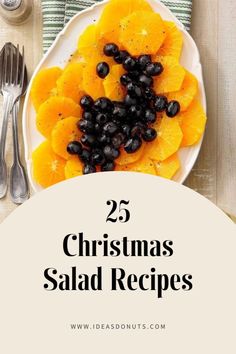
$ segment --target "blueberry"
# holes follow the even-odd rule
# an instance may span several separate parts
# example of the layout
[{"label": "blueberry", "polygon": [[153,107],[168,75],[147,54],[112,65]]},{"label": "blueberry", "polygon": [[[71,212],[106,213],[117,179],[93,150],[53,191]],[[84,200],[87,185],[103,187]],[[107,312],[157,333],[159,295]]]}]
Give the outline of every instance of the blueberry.
[{"label": "blueberry", "polygon": [[142,96],[142,92],[141,88],[137,85],[131,82],[131,84],[130,82],[127,86],[127,93],[132,97],[140,97]]},{"label": "blueberry", "polygon": [[122,64],[124,61],[129,55],[130,54],[126,51],[124,50],[120,50],[122,51],[119,51],[117,55],[114,56],[114,60],[119,64]]},{"label": "blueberry", "polygon": [[106,123],[103,128],[104,133],[105,133],[110,136],[114,135],[118,130],[119,128],[117,124],[111,121],[111,122]]},{"label": "blueberry", "polygon": [[107,136],[107,134],[103,132],[102,132],[98,135],[97,139],[98,143],[102,145],[109,145],[111,142],[111,137],[109,136]]},{"label": "blueberry", "polygon": [[77,155],[81,154],[82,150],[82,146],[80,142],[76,141],[73,141],[69,143],[67,147],[67,152],[72,155]]},{"label": "blueberry", "polygon": [[123,65],[124,69],[127,71],[131,71],[135,69],[136,65],[136,59],[130,56],[129,56],[124,60]]},{"label": "blueberry", "polygon": [[144,86],[145,87],[151,87],[153,84],[153,78],[147,75],[143,74],[139,77],[139,80],[140,84]]},{"label": "blueberry", "polygon": [[93,121],[94,115],[93,117],[93,112],[91,111],[83,111],[82,115],[82,119],[83,117],[84,119],[89,121]]},{"label": "blueberry", "polygon": [[106,145],[111,143],[111,138],[104,133],[101,133],[97,138],[98,143],[102,145]]},{"label": "blueberry", "polygon": [[96,121],[99,125],[103,125],[108,122],[109,118],[107,114],[103,113],[98,113],[96,117]]},{"label": "blueberry", "polygon": [[94,135],[90,134],[86,134],[82,135],[81,139],[81,143],[86,146],[89,147],[96,145],[96,139]]},{"label": "blueberry", "polygon": [[82,151],[79,155],[80,160],[85,163],[89,162],[90,161],[90,157],[91,155],[90,151],[86,149],[82,149]]},{"label": "blueberry", "polygon": [[134,105],[130,107],[129,112],[129,116],[134,119],[139,119],[142,115],[143,111],[141,106],[139,105]]},{"label": "blueberry", "polygon": [[109,112],[112,108],[112,103],[108,98],[104,97],[101,97],[97,99],[94,103],[94,107],[97,111],[102,112]]},{"label": "blueberry", "polygon": [[94,128],[96,135],[98,135],[102,133],[102,125],[100,125],[100,124],[96,122],[94,126]]},{"label": "blueberry", "polygon": [[109,57],[113,57],[117,55],[118,55],[119,51],[119,49],[117,45],[113,43],[109,43],[105,45],[103,50],[105,55]]},{"label": "blueberry", "polygon": [[142,140],[137,136],[134,137],[129,139],[126,143],[124,147],[125,151],[130,154],[133,153],[135,153],[140,148],[142,144]]},{"label": "blueberry", "polygon": [[91,96],[87,95],[84,95],[80,100],[80,106],[84,109],[88,109],[88,110],[92,108],[94,101]]},{"label": "blueberry", "polygon": [[156,139],[157,135],[157,133],[155,129],[151,128],[148,128],[143,132],[142,137],[144,141],[149,142],[154,141],[152,140]]},{"label": "blueberry", "polygon": [[121,121],[119,118],[113,116],[112,118],[112,122],[118,127],[118,131],[120,129]]},{"label": "blueberry", "polygon": [[115,147],[113,148],[119,149],[124,142],[125,141],[125,137],[123,133],[119,132],[121,133],[117,133],[112,139],[112,145]]},{"label": "blueberry", "polygon": [[105,161],[104,155],[102,151],[103,150],[98,149],[94,149],[91,154],[91,163],[94,165],[102,165]]},{"label": "blueberry", "polygon": [[133,82],[132,81],[132,79],[129,74],[124,74],[120,77],[120,81],[122,85],[126,87],[128,84],[129,83]]},{"label": "blueberry", "polygon": [[131,130],[131,126],[129,124],[125,124],[123,125],[122,125],[121,129],[124,134],[127,138],[130,137]]},{"label": "blueberry", "polygon": [[108,75],[110,70],[109,65],[105,62],[99,62],[101,63],[97,64],[96,71],[98,76],[103,79]]},{"label": "blueberry", "polygon": [[101,171],[106,172],[113,171],[115,169],[115,165],[114,161],[108,161],[104,163],[101,167]]},{"label": "blueberry", "polygon": [[142,55],[138,57],[138,63],[139,67],[142,71],[147,67],[145,66],[151,62],[151,56],[149,55]]},{"label": "blueberry", "polygon": [[93,122],[89,121],[90,120],[81,119],[78,123],[78,127],[82,132],[87,133],[93,133],[94,131],[94,126]]},{"label": "blueberry", "polygon": [[124,102],[127,107],[134,105],[138,104],[137,103],[137,99],[132,97],[128,94],[125,96],[125,98]]},{"label": "blueberry", "polygon": [[144,92],[144,96],[147,101],[149,101],[149,102],[154,100],[155,98],[155,93],[153,89],[149,87],[147,87]]},{"label": "blueberry", "polygon": [[104,155],[107,160],[114,160],[119,157],[120,153],[118,149],[116,149],[112,146],[110,145],[106,145],[103,150]]},{"label": "blueberry", "polygon": [[114,115],[112,116],[118,119],[124,119],[126,117],[127,113],[127,111],[125,107],[122,103],[118,102],[116,103],[114,103],[114,108],[112,114]]},{"label": "blueberry", "polygon": [[139,136],[142,134],[143,134],[143,133],[145,129],[145,125],[141,123],[139,123],[139,122],[135,124],[131,130],[130,136],[132,137]]},{"label": "blueberry", "polygon": [[129,72],[129,75],[132,80],[133,81],[137,81],[140,75],[140,72],[137,70],[133,70]]},{"label": "blueberry", "polygon": [[152,76],[157,76],[161,74],[162,73],[164,69],[161,63],[157,62],[153,63],[151,63],[147,65],[145,71],[147,75]]},{"label": "blueberry", "polygon": [[148,108],[150,107],[150,103],[146,98],[144,95],[143,96],[139,98],[139,104],[143,109],[144,111]]},{"label": "blueberry", "polygon": [[168,101],[166,97],[162,95],[158,95],[158,97],[157,95],[154,101],[154,107],[157,113],[158,112],[163,112],[166,108],[168,104]]},{"label": "blueberry", "polygon": [[89,174],[91,174],[96,172],[96,167],[90,164],[86,164],[83,169],[83,173],[84,175]]},{"label": "blueberry", "polygon": [[151,109],[153,108],[148,108],[147,110],[146,108],[145,115],[145,122],[148,124],[153,124],[156,120],[157,119],[155,110]]},{"label": "blueberry", "polygon": [[171,118],[175,117],[180,111],[180,105],[178,101],[170,101],[167,106],[166,111],[167,116]]}]

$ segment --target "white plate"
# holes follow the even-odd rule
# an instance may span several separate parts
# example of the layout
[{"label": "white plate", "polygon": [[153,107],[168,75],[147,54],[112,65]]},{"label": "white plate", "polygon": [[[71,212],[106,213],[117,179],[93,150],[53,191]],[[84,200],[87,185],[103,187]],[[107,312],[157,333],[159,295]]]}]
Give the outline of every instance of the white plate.
[{"label": "white plate", "polygon": [[[32,174],[32,163],[31,156],[33,151],[44,139],[37,130],[36,125],[36,115],[30,97],[30,93],[32,81],[39,71],[43,68],[54,66],[59,66],[63,68],[67,62],[71,54],[75,52],[79,37],[86,27],[98,19],[105,5],[109,1],[105,0],[79,13],[74,17],[71,20],[57,38],[53,45],[37,67],[31,80],[25,101],[23,113],[23,133],[25,149],[25,157],[27,164],[28,175],[32,187],[35,192],[42,190],[42,187],[35,183]],[[199,52],[195,43],[191,36],[187,33],[182,24],[170,11],[167,7],[162,4],[159,0],[147,0],[156,12],[160,13],[163,19],[175,22],[183,34],[184,40],[183,50],[181,60],[182,65],[198,77],[200,90],[199,97],[206,110],[206,100],[200,60]],[[191,170],[196,160],[200,150],[202,139],[199,143],[193,147],[181,149],[179,154],[181,161],[182,167],[175,177],[174,180],[180,183],[184,182]]]}]

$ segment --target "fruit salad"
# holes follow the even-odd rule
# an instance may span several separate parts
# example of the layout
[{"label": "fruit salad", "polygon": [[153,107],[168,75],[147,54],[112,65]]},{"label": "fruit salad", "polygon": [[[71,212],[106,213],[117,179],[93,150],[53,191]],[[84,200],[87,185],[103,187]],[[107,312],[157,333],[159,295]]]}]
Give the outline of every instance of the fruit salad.
[{"label": "fruit salad", "polygon": [[183,42],[182,33],[173,22],[165,21],[151,7],[145,0],[111,0],[105,7],[98,22],[88,26],[78,39],[77,51],[64,68],[54,67],[43,69],[36,76],[31,87],[31,98],[36,111],[36,125],[45,140],[32,154],[34,180],[43,187],[47,187],[66,179],[91,173],[111,171],[130,171],[146,173],[172,179],[181,167],[178,155],[178,149],[196,144],[201,138],[205,128],[206,116],[198,97],[198,82],[195,76],[184,68],[180,63]]}]

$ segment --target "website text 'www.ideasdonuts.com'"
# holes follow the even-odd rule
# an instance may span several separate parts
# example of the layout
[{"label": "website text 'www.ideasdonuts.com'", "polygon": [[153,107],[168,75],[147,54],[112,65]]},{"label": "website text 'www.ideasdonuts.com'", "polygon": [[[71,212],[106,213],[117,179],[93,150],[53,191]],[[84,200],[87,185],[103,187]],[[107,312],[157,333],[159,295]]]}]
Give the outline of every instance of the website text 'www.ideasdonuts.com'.
[{"label": "website text 'www.ideasdonuts.com'", "polygon": [[94,331],[99,330],[113,331],[116,330],[146,330],[165,330],[166,328],[166,324],[162,323],[110,323],[97,323],[89,324],[77,323],[73,323],[71,324],[70,325],[70,329],[73,330],[83,331],[90,330]]}]

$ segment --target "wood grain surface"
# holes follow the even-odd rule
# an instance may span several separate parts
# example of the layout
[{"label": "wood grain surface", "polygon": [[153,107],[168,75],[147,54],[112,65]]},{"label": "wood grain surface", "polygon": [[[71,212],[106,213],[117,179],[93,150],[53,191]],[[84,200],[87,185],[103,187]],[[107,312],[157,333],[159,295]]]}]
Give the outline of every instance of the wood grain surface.
[{"label": "wood grain surface", "polygon": [[[204,75],[208,105],[208,124],[202,149],[197,162],[191,174],[185,184],[205,196],[227,212],[236,215],[236,117],[234,116],[236,103],[236,28],[235,24],[236,16],[236,0],[194,0],[193,7],[192,34],[199,48],[204,71]],[[40,1],[36,0],[34,4],[34,10],[32,16],[26,24],[16,27],[7,25],[0,17],[0,43],[1,47],[7,40],[25,46],[27,65],[30,76],[42,56],[42,25]],[[8,195],[4,200],[0,201],[0,223],[15,208]],[[8,137],[7,160],[10,167],[12,159],[12,141],[10,124]],[[1,108],[2,104],[1,99],[0,104],[0,119],[2,116]]]},{"label": "wood grain surface", "polygon": [[236,91],[236,28],[234,24],[236,17],[236,0],[194,0],[193,5],[193,11],[192,34],[199,48],[203,65],[208,107],[208,124],[202,150],[196,165],[186,183],[189,187],[194,189],[211,200],[221,208],[232,215],[236,215],[236,120],[235,113]]}]

